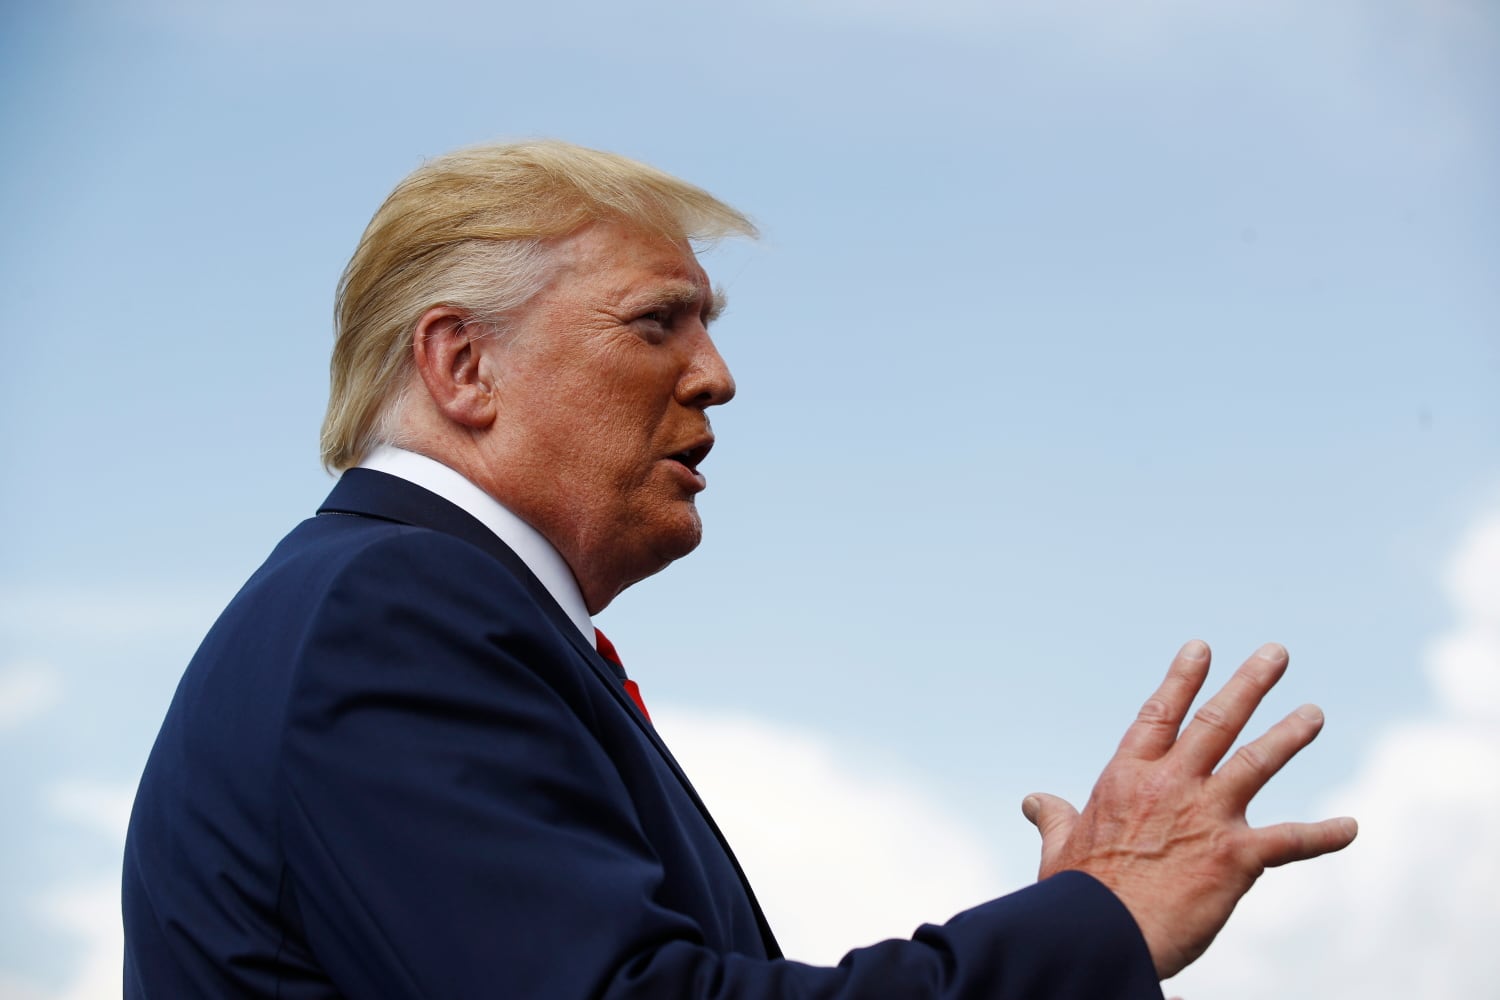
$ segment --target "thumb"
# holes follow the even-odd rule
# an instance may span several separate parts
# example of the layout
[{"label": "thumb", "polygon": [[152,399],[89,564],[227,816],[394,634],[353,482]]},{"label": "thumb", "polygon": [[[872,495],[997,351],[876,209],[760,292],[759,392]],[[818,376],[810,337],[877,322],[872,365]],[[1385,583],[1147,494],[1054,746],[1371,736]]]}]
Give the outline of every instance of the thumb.
[{"label": "thumb", "polygon": [[1044,793],[1032,793],[1023,800],[1022,809],[1025,818],[1036,826],[1045,843],[1057,837],[1064,840],[1079,815],[1077,811],[1070,803],[1060,797]]},{"label": "thumb", "polygon": [[1037,827],[1042,839],[1040,877],[1049,875],[1058,855],[1067,841],[1079,815],[1076,809],[1068,802],[1060,797],[1044,793],[1032,793],[1023,800],[1022,810],[1027,820]]}]

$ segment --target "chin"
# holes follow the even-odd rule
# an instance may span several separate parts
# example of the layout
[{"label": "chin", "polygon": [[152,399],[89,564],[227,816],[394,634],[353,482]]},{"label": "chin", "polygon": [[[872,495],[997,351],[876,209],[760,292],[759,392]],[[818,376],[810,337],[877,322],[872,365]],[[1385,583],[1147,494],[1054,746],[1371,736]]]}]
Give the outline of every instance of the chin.
[{"label": "chin", "polygon": [[702,522],[696,508],[692,507],[685,515],[669,526],[664,526],[654,548],[663,561],[663,566],[687,555],[697,548],[702,538]]}]

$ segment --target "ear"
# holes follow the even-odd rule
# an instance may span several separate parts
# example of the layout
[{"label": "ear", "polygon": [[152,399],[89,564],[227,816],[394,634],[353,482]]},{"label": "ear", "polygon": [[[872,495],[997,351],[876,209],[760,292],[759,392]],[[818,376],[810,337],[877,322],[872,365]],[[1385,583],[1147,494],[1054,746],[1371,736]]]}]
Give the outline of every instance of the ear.
[{"label": "ear", "polygon": [[488,329],[472,321],[467,314],[450,306],[434,306],[419,318],[413,336],[413,358],[415,366],[435,406],[452,421],[472,429],[483,429],[495,421],[497,411],[493,388],[485,382],[480,361]]}]

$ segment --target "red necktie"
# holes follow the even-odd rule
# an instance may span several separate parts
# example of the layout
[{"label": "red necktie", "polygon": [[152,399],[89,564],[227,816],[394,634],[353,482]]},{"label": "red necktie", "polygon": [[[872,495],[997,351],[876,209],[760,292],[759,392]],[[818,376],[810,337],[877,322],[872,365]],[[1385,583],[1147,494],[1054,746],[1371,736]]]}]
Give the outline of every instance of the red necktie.
[{"label": "red necktie", "polygon": [[650,722],[650,717],[639,691],[638,684],[627,677],[623,677],[624,671],[623,664],[612,642],[607,638],[603,632],[596,628],[596,647],[603,658],[620,669],[625,690],[645,718]]}]

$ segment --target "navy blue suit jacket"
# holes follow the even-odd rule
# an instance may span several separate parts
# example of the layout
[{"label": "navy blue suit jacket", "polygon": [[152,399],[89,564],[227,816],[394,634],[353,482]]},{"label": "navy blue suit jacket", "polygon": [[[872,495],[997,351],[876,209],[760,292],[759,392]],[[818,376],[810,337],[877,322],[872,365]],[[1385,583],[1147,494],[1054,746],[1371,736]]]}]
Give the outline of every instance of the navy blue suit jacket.
[{"label": "navy blue suit jacket", "polygon": [[784,961],[730,848],[664,744],[624,693],[619,671],[601,658],[517,557],[472,516],[423,489],[376,471],[346,472],[320,512],[291,532],[238,594],[208,634],[181,681],[141,780],[127,840],[123,888],[126,998],[584,998],[961,997],[1160,1000],[1149,956],[1129,913],[1089,876],[1069,872],[898,940],[854,951],[835,969]]}]

